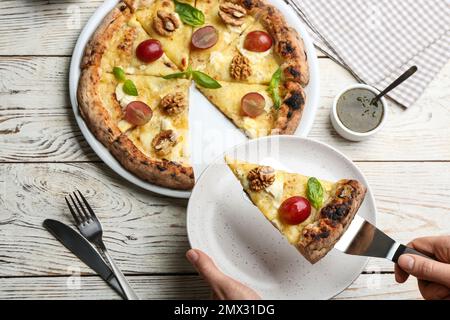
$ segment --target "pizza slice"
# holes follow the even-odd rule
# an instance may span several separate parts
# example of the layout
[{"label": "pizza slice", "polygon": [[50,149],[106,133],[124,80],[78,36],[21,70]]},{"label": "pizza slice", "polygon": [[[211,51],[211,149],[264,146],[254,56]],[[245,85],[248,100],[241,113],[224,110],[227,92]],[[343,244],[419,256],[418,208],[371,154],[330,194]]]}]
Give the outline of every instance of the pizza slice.
[{"label": "pizza slice", "polygon": [[81,66],[81,70],[93,66],[98,67],[105,72],[113,72],[115,67],[120,67],[128,74],[138,74],[145,75],[162,76],[179,71],[178,67],[173,63],[163,51],[160,44],[156,40],[150,38],[129,8],[124,2],[120,2],[104,19],[99,27],[88,43],[85,50],[85,54]]},{"label": "pizza slice", "polygon": [[[192,33],[192,26],[186,23],[181,19],[179,14],[175,11],[175,2],[172,0],[134,1],[130,1],[132,7],[136,12],[137,18],[151,38],[156,39],[161,43],[163,48],[167,55],[181,70],[185,70],[188,65],[189,61],[190,42]],[[181,5],[186,4],[192,7],[195,5],[195,0],[180,0]]]},{"label": "pizza slice", "polygon": [[92,132],[96,135],[97,139],[103,143],[123,166],[137,176],[152,183],[170,188],[186,190],[192,188],[194,184],[193,170],[189,162],[188,129],[188,99],[190,80],[176,79],[166,80],[160,77],[137,75],[129,75],[124,79],[109,73],[104,73],[100,76],[95,68],[89,68],[82,73],[78,93],[78,100],[81,113]]},{"label": "pizza slice", "polygon": [[276,228],[286,237],[290,244],[294,245],[306,259],[312,263],[317,262],[327,254],[347,229],[365,197],[366,189],[361,183],[355,180],[344,179],[336,182],[331,182],[310,177],[299,174],[276,170],[270,167],[235,160],[227,157],[226,162],[253,203]]},{"label": "pizza slice", "polygon": [[[191,63],[192,69],[202,71],[206,69],[207,65],[211,63],[220,62],[220,53],[224,50],[239,37],[241,33],[249,27],[254,21],[253,16],[249,15],[244,7],[232,1],[226,0],[196,0],[196,8],[204,14],[205,18],[205,23],[201,26],[195,27],[192,39]],[[225,65],[221,64],[222,68]]]},{"label": "pizza slice", "polygon": [[[205,50],[203,46],[199,46],[192,52],[192,68],[201,70],[219,81],[232,81],[262,84],[269,84],[274,73],[280,68],[282,72],[283,80],[296,82],[305,87],[309,81],[309,69],[303,41],[295,30],[289,26],[278,9],[263,0],[235,0],[224,2],[234,8],[239,8],[243,11],[235,11],[248,17],[248,23],[236,32],[237,36],[225,42],[221,33],[228,34],[219,29],[220,23],[213,24],[214,29],[219,32],[219,39],[215,45]],[[196,41],[202,44],[207,43],[212,37],[211,32],[203,31],[199,41],[193,34],[192,42],[194,46]],[[219,14],[215,13],[216,21],[220,15],[220,10],[215,9]],[[223,1],[219,8],[223,7]]]},{"label": "pizza slice", "polygon": [[[274,53],[272,39],[259,21],[255,21],[238,37],[229,45],[219,51],[213,52],[209,57],[209,62],[203,67],[203,71],[214,78],[222,81],[252,83],[253,84],[269,84],[273,75],[281,65],[281,60]],[[258,43],[264,43],[265,47],[263,46],[257,47]]]},{"label": "pizza slice", "polygon": [[220,81],[221,88],[215,89],[210,89],[199,86],[197,87],[207,98],[212,103],[241,130],[250,138],[255,138],[263,136],[281,134],[293,134],[295,131],[300,121],[306,98],[302,87],[298,83],[290,81],[286,82],[280,89],[279,106],[276,106],[273,96],[269,92],[270,87],[267,85]]}]

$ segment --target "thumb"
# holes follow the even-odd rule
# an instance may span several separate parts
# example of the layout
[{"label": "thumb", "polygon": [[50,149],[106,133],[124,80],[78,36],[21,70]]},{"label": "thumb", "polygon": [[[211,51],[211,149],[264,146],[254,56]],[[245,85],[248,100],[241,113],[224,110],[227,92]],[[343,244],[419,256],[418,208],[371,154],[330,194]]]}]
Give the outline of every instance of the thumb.
[{"label": "thumb", "polygon": [[450,265],[439,262],[434,260],[422,257],[415,255],[405,254],[401,255],[398,261],[398,265],[405,271],[421,280],[425,280],[441,284],[450,287]]},{"label": "thumb", "polygon": [[191,249],[186,254],[187,258],[196,269],[203,278],[209,283],[212,288],[217,288],[220,284],[226,277],[217,267],[209,256],[199,250]]}]

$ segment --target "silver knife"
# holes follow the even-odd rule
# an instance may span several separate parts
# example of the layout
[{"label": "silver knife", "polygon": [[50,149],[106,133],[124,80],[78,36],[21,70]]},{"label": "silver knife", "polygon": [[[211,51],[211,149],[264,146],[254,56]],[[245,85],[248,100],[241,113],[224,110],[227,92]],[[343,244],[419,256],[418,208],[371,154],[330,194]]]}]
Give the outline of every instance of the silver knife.
[{"label": "silver knife", "polygon": [[338,250],[347,254],[353,255],[383,258],[390,260],[397,263],[399,257],[404,253],[413,254],[432,259],[432,258],[415,250],[397,242],[363,218],[356,214],[353,220],[345,233],[341,237],[334,247]]},{"label": "silver knife", "polygon": [[43,226],[59,241],[70,251],[94,271],[118,293],[123,299],[125,296],[115,276],[110,268],[99,253],[95,249],[86,239],[73,229],[65,224],[55,220],[49,219],[44,221]]}]

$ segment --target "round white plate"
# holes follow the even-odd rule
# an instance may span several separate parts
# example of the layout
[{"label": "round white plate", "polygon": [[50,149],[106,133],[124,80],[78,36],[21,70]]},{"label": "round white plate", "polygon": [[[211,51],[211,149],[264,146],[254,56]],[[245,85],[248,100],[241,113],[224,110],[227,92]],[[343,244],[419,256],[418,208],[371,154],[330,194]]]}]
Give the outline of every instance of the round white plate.
[{"label": "round white plate", "polygon": [[[202,174],[194,188],[189,203],[187,213],[187,227],[189,240],[192,248],[198,248],[211,256],[221,270],[230,276],[241,281],[258,292],[266,299],[329,299],[348,287],[361,273],[368,259],[363,257],[350,256],[334,250],[313,266],[292,246],[283,237],[264,217],[259,211],[246,197],[239,182],[228,168],[221,155]],[[368,192],[358,214],[375,224],[376,213],[375,202],[367,181],[361,172],[351,161],[338,151],[328,146],[310,139],[291,136],[260,138],[228,150],[225,154],[240,160],[270,165],[276,168],[334,181],[344,178],[355,178],[368,187]]]},{"label": "round white plate", "polygon": [[[247,137],[240,131],[213,106],[208,101],[199,91],[192,86],[190,96],[190,131],[191,159],[196,177],[200,175],[210,162],[230,147],[248,141]],[[126,170],[95,137],[90,131],[79,113],[76,95],[80,73],[80,64],[84,51],[85,46],[97,27],[108,12],[112,10],[119,0],[106,0],[91,17],[81,33],[73,52],[70,69],[69,86],[71,102],[76,120],[84,137],[95,152],[111,169],[130,182],[150,191],[168,196],[182,198],[189,198],[191,192],[175,190],[158,186],[142,180]],[[312,126],[318,105],[319,93],[319,79],[318,64],[315,49],[312,41],[306,30],[293,10],[286,3],[279,1],[273,1],[274,5],[282,11],[290,25],[296,28],[303,38],[310,65],[310,82],[306,89],[307,99],[303,116],[296,135],[301,136],[307,136]]]}]

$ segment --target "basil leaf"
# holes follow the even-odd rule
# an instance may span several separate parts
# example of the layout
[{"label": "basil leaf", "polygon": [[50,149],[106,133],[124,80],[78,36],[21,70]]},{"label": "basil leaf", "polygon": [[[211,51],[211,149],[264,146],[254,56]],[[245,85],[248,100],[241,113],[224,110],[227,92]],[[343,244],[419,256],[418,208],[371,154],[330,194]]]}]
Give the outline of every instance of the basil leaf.
[{"label": "basil leaf", "polygon": [[279,92],[279,87],[281,79],[282,73],[281,67],[280,69],[279,67],[272,76],[269,86],[268,91],[270,95],[271,95],[274,102],[274,106],[277,111],[281,105],[281,98]]},{"label": "basil leaf", "polygon": [[118,81],[122,81],[122,82],[126,80],[126,76],[124,70],[122,68],[118,67],[114,67],[113,69],[113,73],[115,77]]},{"label": "basil leaf", "polygon": [[200,26],[204,24],[205,22],[205,17],[203,12],[186,3],[184,3],[174,0],[175,6],[175,10],[178,14],[183,23],[193,26]]},{"label": "basil leaf", "polygon": [[123,85],[123,90],[127,95],[134,96],[138,96],[138,92],[136,87],[132,80],[129,80],[129,79],[125,81]]},{"label": "basil leaf", "polygon": [[222,87],[219,82],[218,82],[214,79],[208,75],[202,72],[198,71],[192,71],[192,76],[194,81],[199,85],[205,88],[214,89],[220,88]]},{"label": "basil leaf", "polygon": [[307,186],[307,196],[309,200],[314,208],[318,209],[322,206],[323,202],[323,188],[321,184],[318,179],[312,177],[308,179]]},{"label": "basil leaf", "polygon": [[171,79],[186,78],[188,75],[188,73],[184,72],[180,72],[176,73],[170,74],[162,77],[164,78],[162,79],[167,79],[165,80]]}]

